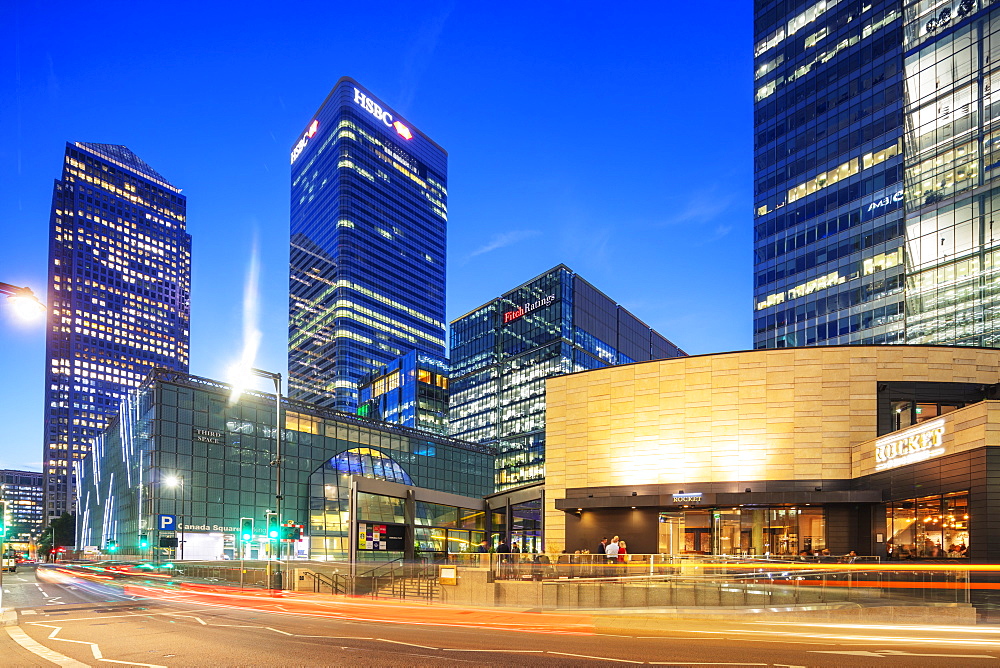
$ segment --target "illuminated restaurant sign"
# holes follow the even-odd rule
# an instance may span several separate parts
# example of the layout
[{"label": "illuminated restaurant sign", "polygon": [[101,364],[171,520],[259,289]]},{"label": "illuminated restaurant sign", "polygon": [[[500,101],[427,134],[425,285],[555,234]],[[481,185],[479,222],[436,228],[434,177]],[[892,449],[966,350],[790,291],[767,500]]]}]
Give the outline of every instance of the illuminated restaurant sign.
[{"label": "illuminated restaurant sign", "polygon": [[291,155],[291,163],[294,163],[306,146],[311,138],[317,133],[319,124],[318,120],[313,120],[306,131],[292,150]]},{"label": "illuminated restaurant sign", "polygon": [[943,419],[937,419],[919,425],[913,428],[876,440],[875,455],[876,462],[875,470],[879,471],[926,460],[944,454],[943,439],[945,431],[945,423]]},{"label": "illuminated restaurant sign", "polygon": [[413,135],[409,128],[400,122],[393,119],[393,115],[387,111],[383,109],[369,97],[355,87],[354,92],[354,101],[360,106],[398,134],[405,139],[412,139]]},{"label": "illuminated restaurant sign", "polygon": [[526,314],[543,307],[548,306],[556,300],[556,296],[553,294],[528,304],[524,304],[515,310],[504,312],[503,319],[504,325],[520,318]]},{"label": "illuminated restaurant sign", "polygon": [[702,499],[702,493],[676,493],[672,495],[672,500],[676,503],[688,504],[693,503],[700,503]]}]

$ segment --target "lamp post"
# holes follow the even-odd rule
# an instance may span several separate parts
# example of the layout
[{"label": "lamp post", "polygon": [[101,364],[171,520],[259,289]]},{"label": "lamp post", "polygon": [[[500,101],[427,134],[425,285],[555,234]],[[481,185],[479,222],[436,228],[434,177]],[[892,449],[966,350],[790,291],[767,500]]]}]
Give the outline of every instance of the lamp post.
[{"label": "lamp post", "polygon": [[45,312],[46,308],[29,288],[16,286],[4,282],[0,282],[0,295],[7,295],[7,300],[14,308],[19,317],[23,319],[31,319]]},{"label": "lamp post", "polygon": [[[233,396],[237,397],[242,393],[246,374],[270,379],[274,383],[275,393],[275,444],[274,457],[270,465],[275,467],[275,509],[278,527],[282,526],[282,504],[283,498],[282,475],[281,440],[281,383],[282,377],[280,373],[266,371],[254,368],[242,370],[241,377],[236,380],[233,387]],[[283,589],[281,581],[281,538],[280,534],[276,541],[277,547],[277,569],[274,574],[277,578],[279,589]],[[269,572],[271,559],[267,559]],[[274,584],[270,581],[270,573],[268,585]]]},{"label": "lamp post", "polygon": [[175,488],[180,487],[181,498],[180,527],[180,551],[180,560],[184,561],[185,526],[186,522],[185,501],[185,481],[183,475],[171,475],[164,478],[163,482],[167,487]]}]

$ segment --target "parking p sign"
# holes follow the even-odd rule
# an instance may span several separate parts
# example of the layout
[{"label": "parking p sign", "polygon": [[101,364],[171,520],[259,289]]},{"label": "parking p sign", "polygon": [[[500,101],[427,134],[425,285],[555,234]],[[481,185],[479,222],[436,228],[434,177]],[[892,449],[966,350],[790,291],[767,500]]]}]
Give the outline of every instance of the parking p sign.
[{"label": "parking p sign", "polygon": [[158,526],[159,530],[171,531],[176,530],[177,525],[176,522],[176,515],[160,514],[158,517]]}]

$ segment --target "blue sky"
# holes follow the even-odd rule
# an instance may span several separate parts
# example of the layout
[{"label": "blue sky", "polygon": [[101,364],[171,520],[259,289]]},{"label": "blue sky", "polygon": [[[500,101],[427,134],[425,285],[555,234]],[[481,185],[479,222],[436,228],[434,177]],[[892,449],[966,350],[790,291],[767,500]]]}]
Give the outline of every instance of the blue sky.
[{"label": "blue sky", "polygon": [[[48,221],[53,180],[59,178],[65,141],[125,144],[188,196],[188,230],[193,238],[191,373],[223,380],[241,345],[243,292],[256,238],[260,253],[260,368],[286,372],[289,149],[339,77],[349,74],[449,151],[448,318],[456,317],[562,262],[691,354],[751,348],[752,109],[751,2],[721,4],[708,11],[677,3],[516,2],[500,3],[435,2],[231,3],[45,2],[18,0],[4,8],[0,37],[0,280],[45,292]],[[17,323],[5,303],[0,305],[0,468],[41,469],[45,327]]]}]

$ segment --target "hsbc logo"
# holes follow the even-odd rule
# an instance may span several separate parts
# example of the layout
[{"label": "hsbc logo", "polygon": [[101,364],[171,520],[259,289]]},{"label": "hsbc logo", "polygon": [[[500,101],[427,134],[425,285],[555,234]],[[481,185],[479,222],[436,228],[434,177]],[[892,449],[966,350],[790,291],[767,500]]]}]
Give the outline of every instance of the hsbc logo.
[{"label": "hsbc logo", "polygon": [[291,155],[291,163],[293,164],[307,145],[310,139],[317,133],[319,124],[318,120],[313,120],[311,124],[292,150]]},{"label": "hsbc logo", "polygon": [[392,114],[382,108],[369,97],[358,89],[354,87],[354,101],[360,106],[398,134],[405,139],[409,140],[413,137],[412,133],[408,127],[398,121],[394,121]]}]

